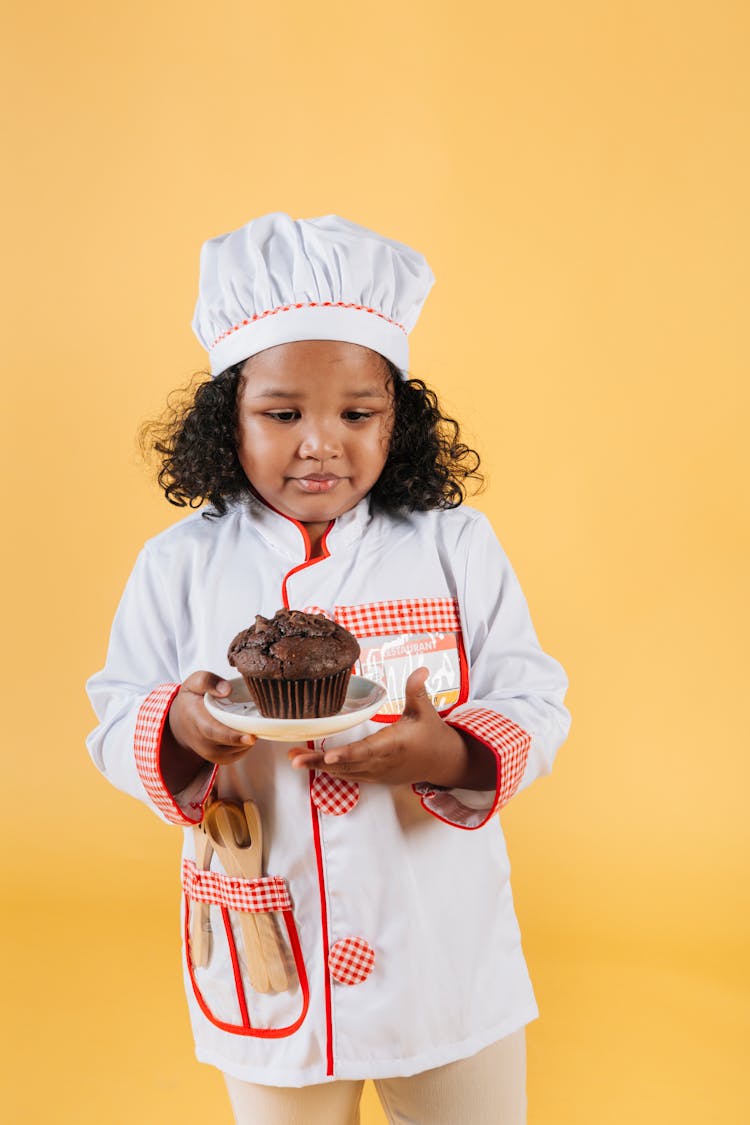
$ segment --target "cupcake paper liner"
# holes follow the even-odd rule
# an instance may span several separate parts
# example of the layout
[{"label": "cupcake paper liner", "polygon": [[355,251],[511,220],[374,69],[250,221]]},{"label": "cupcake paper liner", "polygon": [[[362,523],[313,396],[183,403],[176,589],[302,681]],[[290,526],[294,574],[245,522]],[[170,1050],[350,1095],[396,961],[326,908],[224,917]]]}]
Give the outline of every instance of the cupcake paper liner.
[{"label": "cupcake paper liner", "polygon": [[250,693],[261,715],[271,718],[296,719],[318,718],[337,714],[344,704],[352,669],[348,668],[333,675],[312,679],[286,680],[244,676]]}]

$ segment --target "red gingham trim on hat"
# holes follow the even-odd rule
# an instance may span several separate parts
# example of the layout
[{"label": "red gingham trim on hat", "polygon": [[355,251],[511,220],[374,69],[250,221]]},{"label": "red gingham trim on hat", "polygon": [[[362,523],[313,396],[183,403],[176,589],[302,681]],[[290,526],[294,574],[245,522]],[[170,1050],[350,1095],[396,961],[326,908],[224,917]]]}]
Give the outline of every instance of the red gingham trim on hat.
[{"label": "red gingham trim on hat", "polygon": [[328,958],[328,964],[331,975],[340,983],[348,985],[354,985],[363,982],[373,970],[375,957],[374,950],[362,937],[348,937],[338,941],[331,947]]},{"label": "red gingham trim on hat", "polygon": [[452,632],[460,629],[457,601],[451,598],[414,598],[350,606],[337,606],[334,611],[337,622],[360,638],[402,633]]},{"label": "red gingham trim on hat", "polygon": [[[148,796],[169,822],[181,825],[199,823],[202,818],[202,801],[191,802],[190,808],[197,814],[192,818],[177,804],[174,797],[168,789],[161,774],[159,757],[161,740],[169,708],[181,685],[172,683],[157,686],[144,700],[138,712],[134,736],[134,755],[137,770]],[[213,782],[215,768],[206,784],[205,791],[206,797]]]},{"label": "red gingham trim on hat", "polygon": [[413,786],[420,796],[425,809],[440,819],[461,828],[474,829],[486,824],[498,810],[506,805],[518,788],[524,772],[531,744],[531,736],[509,718],[487,708],[472,707],[446,720],[450,726],[468,733],[492,750],[497,757],[497,779],[494,800],[489,810],[477,810],[462,804],[452,791],[437,791],[426,785]]},{"label": "red gingham trim on hat", "polygon": [[279,313],[302,308],[326,307],[354,309],[372,314],[386,321],[401,330],[406,336],[407,332],[406,327],[373,308],[364,306],[351,302],[341,302],[323,301],[321,302],[308,302],[292,303],[265,310],[244,319],[219,335],[209,347],[209,351],[227,337],[245,327],[257,321]]},{"label": "red gingham trim on hat", "polygon": [[321,812],[333,815],[342,815],[348,813],[358,802],[360,791],[359,784],[346,779],[335,777],[325,772],[319,772],[312,781],[310,791],[313,802]]},{"label": "red gingham trim on hat", "polygon": [[231,910],[258,913],[291,910],[292,904],[285,879],[278,876],[268,876],[253,880],[236,879],[215,871],[198,870],[193,860],[185,859],[182,864],[182,886],[185,893],[191,899],[227,908]]}]

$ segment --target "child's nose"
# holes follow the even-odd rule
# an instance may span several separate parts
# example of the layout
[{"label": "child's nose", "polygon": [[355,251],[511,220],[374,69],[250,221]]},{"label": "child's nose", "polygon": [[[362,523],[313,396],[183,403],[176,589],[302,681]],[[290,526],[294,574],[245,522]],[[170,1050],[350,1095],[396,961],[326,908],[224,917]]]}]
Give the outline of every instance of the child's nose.
[{"label": "child's nose", "polygon": [[299,457],[323,461],[340,455],[342,451],[341,441],[335,425],[322,422],[312,423],[305,430],[299,448]]}]

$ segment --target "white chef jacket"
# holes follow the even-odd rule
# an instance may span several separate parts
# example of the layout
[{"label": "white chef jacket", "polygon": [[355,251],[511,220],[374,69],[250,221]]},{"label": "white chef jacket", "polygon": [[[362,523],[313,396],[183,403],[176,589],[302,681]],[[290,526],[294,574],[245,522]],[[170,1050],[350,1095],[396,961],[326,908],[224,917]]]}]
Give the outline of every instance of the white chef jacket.
[{"label": "white chef jacket", "polygon": [[[93,761],[114,785],[147,803],[162,819],[183,826],[183,962],[197,1058],[241,1079],[280,1086],[414,1074],[472,1054],[524,1025],[538,1014],[523,954],[509,880],[509,864],[497,809],[539,775],[547,773],[569,727],[565,672],[539,646],[519,583],[485,516],[467,507],[405,515],[371,514],[367,498],[331,523],[323,541],[323,557],[312,559],[304,526],[252,498],[212,520],[196,512],[148,542],[140,554],[116,614],[105,668],[90,679],[87,689],[101,723],[87,739]],[[232,678],[226,655],[230,640],[259,614],[271,617],[280,606],[329,614],[358,636],[362,650],[359,672],[386,684],[388,694],[381,715],[326,740],[326,748],[360,739],[399,717],[408,670],[426,664],[431,670],[428,686],[445,720],[482,741],[497,757],[497,787],[487,792],[356,782],[290,767],[287,745],[260,739],[237,764],[207,768],[183,794],[169,794],[159,770],[159,739],[178,684],[197,669]],[[228,878],[214,855],[211,873],[195,871],[192,830],[211,791],[218,798],[255,800],[264,826],[264,878],[252,882]],[[236,911],[271,910],[295,965],[293,985],[285,993],[257,995],[248,981]],[[187,938],[190,903],[210,901],[213,949],[206,967],[193,967]]]}]

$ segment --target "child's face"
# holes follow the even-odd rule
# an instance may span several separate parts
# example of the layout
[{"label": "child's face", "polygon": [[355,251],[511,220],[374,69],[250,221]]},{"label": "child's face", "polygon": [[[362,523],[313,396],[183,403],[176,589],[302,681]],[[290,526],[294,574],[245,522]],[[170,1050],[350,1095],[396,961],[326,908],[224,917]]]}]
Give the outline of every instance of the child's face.
[{"label": "child's face", "polygon": [[390,374],[382,357],[368,348],[340,341],[302,341],[275,346],[253,356],[244,364],[239,392],[237,450],[242,469],[257,492],[277,510],[315,530],[357,504],[370,491],[385,466],[393,424],[393,410]]}]

